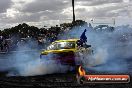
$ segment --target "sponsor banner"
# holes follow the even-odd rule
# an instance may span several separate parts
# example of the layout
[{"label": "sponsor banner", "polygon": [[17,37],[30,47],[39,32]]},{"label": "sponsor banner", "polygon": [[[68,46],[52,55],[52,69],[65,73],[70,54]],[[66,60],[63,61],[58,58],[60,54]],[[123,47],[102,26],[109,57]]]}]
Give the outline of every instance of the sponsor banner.
[{"label": "sponsor banner", "polygon": [[130,82],[130,78],[129,75],[85,75],[83,76],[85,79],[86,83],[129,83]]}]

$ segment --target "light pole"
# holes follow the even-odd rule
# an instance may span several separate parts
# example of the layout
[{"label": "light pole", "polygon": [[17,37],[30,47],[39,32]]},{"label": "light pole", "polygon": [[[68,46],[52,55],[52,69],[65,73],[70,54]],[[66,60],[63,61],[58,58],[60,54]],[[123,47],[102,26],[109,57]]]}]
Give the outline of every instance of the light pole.
[{"label": "light pole", "polygon": [[74,0],[72,0],[72,4],[73,10],[73,22],[75,22],[75,16],[74,5]]}]

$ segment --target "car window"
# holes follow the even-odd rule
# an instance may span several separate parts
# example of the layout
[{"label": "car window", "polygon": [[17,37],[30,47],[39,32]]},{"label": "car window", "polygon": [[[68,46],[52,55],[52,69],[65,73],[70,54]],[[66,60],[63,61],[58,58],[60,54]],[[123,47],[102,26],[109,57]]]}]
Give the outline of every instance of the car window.
[{"label": "car window", "polygon": [[48,49],[46,50],[56,50],[57,48],[57,44],[55,43],[53,44],[52,44],[46,48]]},{"label": "car window", "polygon": [[47,49],[48,50],[53,50],[66,49],[74,49],[75,47],[75,42],[57,42],[55,43],[50,45]]},{"label": "car window", "polygon": [[75,48],[75,42],[62,42],[58,43],[58,49],[71,49]]}]

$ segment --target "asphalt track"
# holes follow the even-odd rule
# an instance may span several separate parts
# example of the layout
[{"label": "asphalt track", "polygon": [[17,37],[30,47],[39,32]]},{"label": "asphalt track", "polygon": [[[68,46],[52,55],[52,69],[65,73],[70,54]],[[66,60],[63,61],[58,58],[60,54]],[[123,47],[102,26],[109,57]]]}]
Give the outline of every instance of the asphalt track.
[{"label": "asphalt track", "polygon": [[[35,87],[41,88],[50,87],[54,88],[52,87],[59,88],[73,88],[71,87],[78,88],[132,88],[132,82],[127,84],[89,84],[79,85],[76,81],[76,74],[74,73],[66,73],[64,74],[55,74],[40,76],[24,77],[5,77],[1,75],[0,80],[0,88],[8,88],[6,87],[11,88],[37,88]],[[2,74],[4,74],[3,72]]]}]

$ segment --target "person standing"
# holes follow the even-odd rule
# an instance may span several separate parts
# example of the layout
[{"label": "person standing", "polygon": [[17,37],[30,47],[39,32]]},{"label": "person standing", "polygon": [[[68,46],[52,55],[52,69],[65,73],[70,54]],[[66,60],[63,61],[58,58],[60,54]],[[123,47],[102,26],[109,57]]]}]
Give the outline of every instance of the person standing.
[{"label": "person standing", "polygon": [[3,36],[0,36],[0,51],[4,50],[3,49]]},{"label": "person standing", "polygon": [[84,43],[85,45],[87,41],[87,38],[85,34],[87,30],[85,29],[81,36],[80,35],[80,40],[77,41],[77,45],[83,47]]},{"label": "person standing", "polygon": [[87,39],[86,35],[85,35],[87,30],[85,29],[81,36],[80,35],[80,40],[84,43],[88,42],[87,41]]}]

